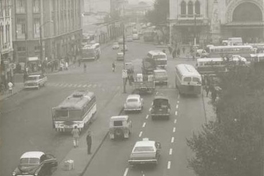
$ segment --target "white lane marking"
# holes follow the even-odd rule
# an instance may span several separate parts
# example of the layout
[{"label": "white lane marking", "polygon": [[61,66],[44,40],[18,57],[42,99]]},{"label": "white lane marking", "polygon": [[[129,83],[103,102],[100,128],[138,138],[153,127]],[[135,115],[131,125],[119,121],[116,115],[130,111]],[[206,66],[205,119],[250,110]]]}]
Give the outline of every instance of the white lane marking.
[{"label": "white lane marking", "polygon": [[151,110],[151,108],[149,108],[149,113]]},{"label": "white lane marking", "polygon": [[84,85],[81,87],[86,87],[88,85]]},{"label": "white lane marking", "polygon": [[141,137],[143,132],[141,131],[139,135],[139,137]]},{"label": "white lane marking", "polygon": [[175,142],[174,141],[174,137],[171,138],[171,143]]},{"label": "white lane marking", "polygon": [[171,161],[168,161],[167,168],[168,169],[172,168],[171,167]]},{"label": "white lane marking", "polygon": [[149,115],[148,116],[147,114],[146,119],[148,119]]},{"label": "white lane marking", "polygon": [[71,84],[67,87],[72,87],[72,84]]},{"label": "white lane marking", "polygon": [[173,128],[173,133],[175,133],[176,129],[176,127]]},{"label": "white lane marking", "polygon": [[177,116],[178,112],[176,110],[175,112],[175,116]]},{"label": "white lane marking", "polygon": [[176,102],[179,103],[179,101]]},{"label": "white lane marking", "polygon": [[77,87],[79,85],[76,84],[72,87]]},{"label": "white lane marking", "polygon": [[177,123],[177,119],[175,119],[174,121],[175,125]]},{"label": "white lane marking", "polygon": [[178,93],[178,98],[180,98],[180,95]]},{"label": "white lane marking", "polygon": [[127,176],[127,175],[129,168],[126,168],[124,173],[123,176]]},{"label": "white lane marking", "polygon": [[172,155],[172,148],[170,148],[169,153],[169,155]]},{"label": "white lane marking", "polygon": [[144,128],[146,124],[145,121],[142,126]]},{"label": "white lane marking", "polygon": [[178,103],[176,106],[176,109],[178,109]]}]

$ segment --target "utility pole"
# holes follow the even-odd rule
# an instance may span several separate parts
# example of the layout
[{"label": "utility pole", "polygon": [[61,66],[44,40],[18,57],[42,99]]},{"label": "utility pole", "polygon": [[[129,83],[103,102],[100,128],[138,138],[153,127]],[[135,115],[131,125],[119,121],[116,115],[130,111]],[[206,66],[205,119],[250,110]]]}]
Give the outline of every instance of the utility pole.
[{"label": "utility pole", "polygon": [[124,21],[122,25],[123,27],[123,70],[122,74],[123,82],[123,93],[126,93],[126,88],[127,78],[128,76],[127,71],[125,67],[125,52],[126,54],[125,47],[125,26]]}]

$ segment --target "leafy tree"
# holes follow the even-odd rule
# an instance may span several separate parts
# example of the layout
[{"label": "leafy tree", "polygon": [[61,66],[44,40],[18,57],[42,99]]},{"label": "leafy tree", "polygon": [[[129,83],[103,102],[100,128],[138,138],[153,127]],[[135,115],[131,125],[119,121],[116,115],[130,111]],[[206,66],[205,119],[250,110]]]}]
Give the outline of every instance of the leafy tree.
[{"label": "leafy tree", "polygon": [[218,110],[217,117],[222,120],[220,123],[214,122],[204,125],[202,131],[194,135],[189,139],[187,141],[188,146],[195,152],[195,157],[189,160],[189,165],[198,176],[259,176],[262,172],[263,133],[264,129],[263,123],[264,105],[264,94],[263,90],[264,86],[264,71],[256,70],[246,67],[236,67],[230,71],[227,75],[223,76],[221,80],[222,93],[219,101],[216,106]]},{"label": "leafy tree", "polygon": [[169,15],[169,0],[156,0],[154,4],[154,8],[146,13],[146,19],[154,25],[159,26],[157,25],[162,25],[166,24],[168,15]]}]

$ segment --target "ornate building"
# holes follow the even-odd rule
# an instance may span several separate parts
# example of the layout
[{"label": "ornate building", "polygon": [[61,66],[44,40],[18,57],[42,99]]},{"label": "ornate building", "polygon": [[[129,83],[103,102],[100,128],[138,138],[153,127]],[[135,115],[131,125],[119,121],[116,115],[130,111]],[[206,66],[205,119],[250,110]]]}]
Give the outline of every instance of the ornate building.
[{"label": "ornate building", "polygon": [[14,56],[17,62],[27,63],[29,57],[36,57],[42,60],[47,57],[48,58],[58,59],[65,58],[69,54],[74,54],[79,47],[81,47],[82,27],[82,0],[13,0],[13,29],[14,49],[15,53]]},{"label": "ornate building", "polygon": [[13,70],[14,66],[13,65],[13,55],[12,36],[12,14],[11,12],[12,8],[11,0],[0,0],[0,75],[1,73],[0,79],[0,83],[1,83],[7,84],[7,82],[12,81],[13,75]]},{"label": "ornate building", "polygon": [[170,0],[170,17],[171,41],[185,45],[192,45],[195,43],[202,45],[210,43],[218,44],[223,39],[230,37],[242,37],[243,42],[256,42],[263,41],[264,35],[264,0]]}]

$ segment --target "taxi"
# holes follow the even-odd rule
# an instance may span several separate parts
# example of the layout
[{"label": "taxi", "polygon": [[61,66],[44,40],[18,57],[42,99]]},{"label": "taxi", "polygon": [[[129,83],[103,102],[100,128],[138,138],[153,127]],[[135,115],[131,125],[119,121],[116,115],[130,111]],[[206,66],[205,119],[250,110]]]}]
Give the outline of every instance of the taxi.
[{"label": "taxi", "polygon": [[33,75],[29,75],[26,79],[24,84],[24,88],[27,89],[31,88],[35,88],[39,89],[41,87],[45,86],[45,85],[47,81],[47,76],[42,74],[31,74]]},{"label": "taxi", "polygon": [[149,140],[149,138],[143,138],[143,140],[141,141],[137,141],[134,146],[130,155],[128,162],[130,166],[146,164],[153,164],[157,165],[160,157],[161,143],[156,141]]},{"label": "taxi", "polygon": [[20,157],[20,161],[18,167],[13,171],[12,175],[15,176],[37,176],[35,175],[42,176],[49,176],[57,169],[58,163],[56,159],[53,155],[42,153],[44,152],[38,151],[28,151],[30,152],[26,152]]},{"label": "taxi", "polygon": [[143,108],[143,98],[141,98],[141,96],[137,94],[132,94],[128,96],[124,105],[124,111],[141,111]]}]

